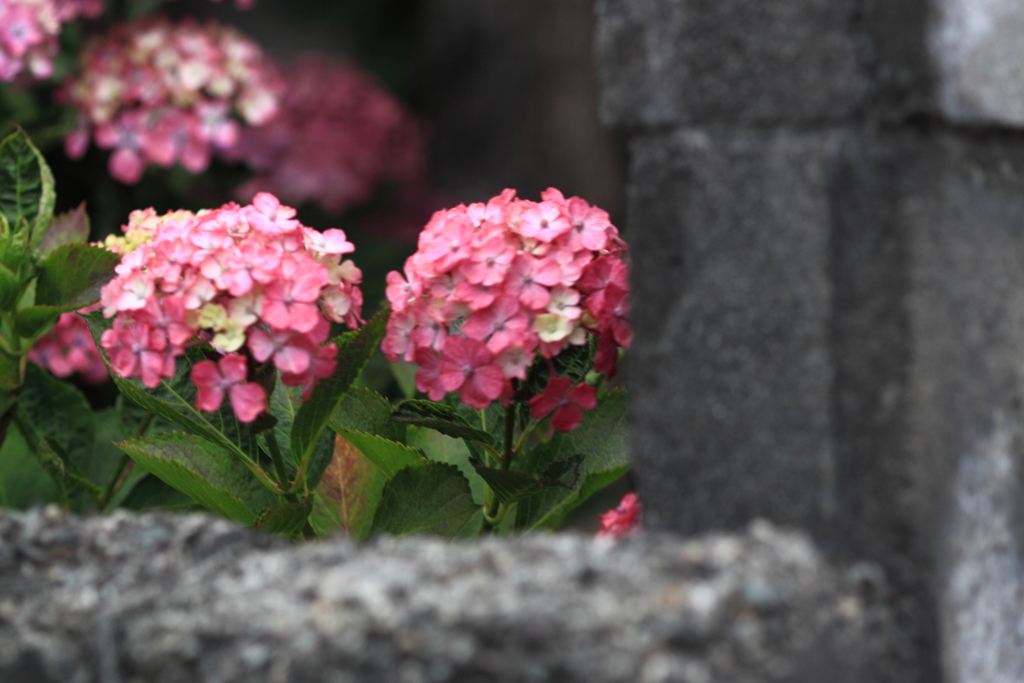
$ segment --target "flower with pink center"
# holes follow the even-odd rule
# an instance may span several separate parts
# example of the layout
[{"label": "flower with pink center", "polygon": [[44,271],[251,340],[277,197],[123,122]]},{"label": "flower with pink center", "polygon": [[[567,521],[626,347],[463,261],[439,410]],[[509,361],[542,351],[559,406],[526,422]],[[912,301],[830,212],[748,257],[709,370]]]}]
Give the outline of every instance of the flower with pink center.
[{"label": "flower with pink center", "polygon": [[226,391],[234,413],[239,421],[245,423],[251,422],[267,409],[267,400],[266,391],[259,383],[247,381],[248,368],[245,358],[235,353],[221,357],[217,363],[207,360],[196,363],[192,368],[190,379],[197,386],[196,408],[208,412],[214,412],[220,409]]},{"label": "flower with pink center", "polygon": [[320,319],[320,310],[315,304],[323,288],[330,283],[325,267],[311,259],[291,258],[282,259],[280,276],[265,287],[262,311],[262,319],[276,329],[292,329],[298,332],[310,332]]},{"label": "flower with pink center", "polygon": [[596,538],[616,538],[630,535],[642,529],[642,506],[636,493],[631,492],[625,495],[617,507],[599,516],[601,526]]},{"label": "flower with pink center", "polygon": [[483,409],[500,396],[506,381],[500,368],[493,363],[493,356],[481,342],[459,337],[450,337],[444,345],[438,365],[439,384],[447,392],[458,390],[463,403],[479,410]]},{"label": "flower with pink center", "polygon": [[542,419],[553,413],[551,420],[551,429],[563,432],[572,431],[580,425],[583,417],[583,410],[591,410],[597,406],[596,388],[583,382],[574,386],[570,378],[552,377],[544,391],[529,401],[533,418]]},{"label": "flower with pink center", "polygon": [[528,333],[530,322],[528,316],[521,311],[517,301],[509,297],[501,297],[490,307],[473,313],[463,324],[461,331],[467,338],[485,342],[489,351],[496,355],[511,345],[526,346],[525,339],[533,336]]},{"label": "flower with pink center", "polygon": [[173,361],[168,368],[165,350],[167,343],[166,337],[161,330],[154,330],[141,321],[105,330],[101,338],[101,345],[107,353],[112,369],[122,377],[139,376],[147,387],[154,388],[160,385],[163,377],[174,377]]},{"label": "flower with pink center", "polygon": [[549,242],[571,229],[571,225],[556,203],[545,201],[527,208],[521,213],[518,231],[523,237],[534,238],[542,242]]}]

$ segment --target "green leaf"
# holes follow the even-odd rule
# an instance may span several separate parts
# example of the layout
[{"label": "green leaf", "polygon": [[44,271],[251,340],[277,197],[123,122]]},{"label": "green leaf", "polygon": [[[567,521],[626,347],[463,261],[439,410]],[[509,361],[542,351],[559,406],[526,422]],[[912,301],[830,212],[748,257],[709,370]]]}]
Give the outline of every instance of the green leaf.
[{"label": "green leaf", "polygon": [[66,454],[78,474],[91,471],[96,441],[95,418],[87,399],[74,385],[58,379],[34,363],[27,363],[25,370],[24,382],[20,391],[17,412],[38,435],[40,439],[47,438],[55,442],[57,451]]},{"label": "green leaf", "polygon": [[586,412],[580,427],[534,449],[518,466],[551,472],[553,467],[571,459],[575,455],[585,456],[579,468],[580,480],[574,490],[549,489],[520,500],[516,509],[515,529],[522,530],[557,527],[568,513],[596,492],[623,476],[630,469],[626,445],[626,415],[627,395],[624,390],[614,390],[600,397],[598,406],[594,410]]},{"label": "green leaf", "polygon": [[312,507],[312,502],[308,500],[303,502],[289,503],[283,505],[262,515],[255,525],[256,529],[267,532],[292,537],[300,537],[306,526]]},{"label": "green leaf", "polygon": [[[113,380],[124,396],[146,410],[167,421],[177,425],[222,447],[242,462],[255,463],[259,458],[259,445],[254,434],[243,424],[238,422],[227,400],[216,413],[207,413],[194,408],[196,388],[189,379],[193,364],[205,359],[201,347],[194,347],[187,350],[185,355],[178,359],[175,378],[166,379],[155,389],[146,388],[138,379],[125,379],[111,372]],[[86,321],[98,346],[103,331],[109,328],[111,323],[98,312],[83,316]],[[109,368],[107,356],[101,353]]]},{"label": "green leaf", "polygon": [[336,435],[333,459],[324,473],[319,486],[315,493],[311,522],[318,536],[323,537],[337,530],[343,530],[360,540],[365,539],[368,535],[388,477],[350,442],[340,435]]},{"label": "green leaf", "polygon": [[0,505],[17,509],[24,509],[34,505],[61,501],[57,484],[47,472],[34,451],[30,448],[21,432],[16,427],[9,430],[0,452]]},{"label": "green leaf", "polygon": [[415,375],[419,367],[415,364],[401,360],[389,363],[393,376],[401,391],[405,398],[412,398],[416,395],[415,380]]},{"label": "green leaf", "polygon": [[522,499],[548,489],[559,487],[568,491],[573,491],[579,479],[579,469],[584,459],[584,455],[577,455],[567,460],[554,463],[542,474],[538,475],[520,471],[510,471],[486,467],[475,460],[471,463],[479,475],[490,487],[500,501],[506,505],[510,505]]},{"label": "green leaf", "polygon": [[429,428],[451,437],[471,440],[493,446],[497,442],[492,435],[474,427],[463,417],[454,410],[441,404],[430,401],[412,399],[403,401],[396,405],[392,417],[393,421]]},{"label": "green leaf", "polygon": [[181,509],[197,505],[191,497],[167,484],[161,479],[150,473],[141,466],[136,466],[130,476],[121,486],[108,508],[123,507],[130,510],[141,511],[156,509]]},{"label": "green leaf", "polygon": [[422,467],[405,469],[396,474],[386,485],[371,528],[371,534],[389,534],[397,536],[419,533],[430,533],[449,538],[456,536],[480,508],[473,500],[468,481],[455,466],[438,463],[430,463]]},{"label": "green leaf", "polygon": [[21,337],[30,339],[42,334],[57,321],[65,309],[61,308],[45,306],[36,306],[17,311],[15,318],[15,330]]},{"label": "green leaf", "polygon": [[85,202],[82,202],[77,208],[55,217],[46,232],[38,246],[40,252],[44,257],[58,248],[67,245],[85,243],[88,239],[90,231],[90,222],[85,210]]},{"label": "green leaf", "polygon": [[369,389],[354,387],[343,398],[332,414],[330,419],[337,427],[375,434],[389,440],[404,443],[406,431],[405,426],[391,421],[392,408],[387,399]]},{"label": "green leaf", "polygon": [[339,349],[335,359],[338,365],[332,375],[319,381],[309,400],[302,405],[295,417],[290,438],[292,456],[300,467],[308,460],[330,417],[370,357],[378,347],[384,335],[390,309],[386,306],[357,331],[343,335],[336,340]]},{"label": "green leaf", "polygon": [[93,303],[99,299],[100,288],[114,276],[114,267],[120,262],[121,256],[101,248],[83,244],[73,244],[60,247],[50,253],[42,263],[36,289],[36,305],[79,308]]},{"label": "green leaf", "polygon": [[452,464],[457,466],[470,483],[471,490],[475,501],[482,505],[484,501],[484,481],[472,466],[470,460],[474,457],[465,441],[447,436],[429,428],[410,426],[407,431],[407,445],[422,451],[430,461]]},{"label": "green leaf", "polygon": [[332,423],[331,428],[352,444],[375,465],[383,471],[387,478],[391,478],[404,468],[425,466],[428,462],[417,450],[379,436],[353,430],[343,429]]},{"label": "green leaf", "polygon": [[20,293],[20,285],[18,277],[9,269],[0,264],[0,312],[8,312],[15,309]]},{"label": "green leaf", "polygon": [[134,460],[150,472],[210,510],[246,525],[253,525],[261,512],[280,506],[280,499],[269,491],[242,465],[221,447],[197,436],[178,433],[169,433],[148,438],[131,440],[117,445]]},{"label": "green leaf", "polygon": [[15,229],[24,224],[31,230],[30,246],[38,246],[52,217],[55,197],[53,176],[42,155],[23,132],[19,130],[0,142],[0,212]]}]

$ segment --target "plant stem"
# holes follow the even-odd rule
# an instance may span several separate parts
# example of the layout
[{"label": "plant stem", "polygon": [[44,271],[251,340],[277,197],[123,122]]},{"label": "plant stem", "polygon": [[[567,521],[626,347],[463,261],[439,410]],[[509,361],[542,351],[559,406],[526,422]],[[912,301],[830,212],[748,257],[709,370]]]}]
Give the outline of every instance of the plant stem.
[{"label": "plant stem", "polygon": [[[114,472],[110,478],[104,493],[99,502],[101,507],[105,507],[116,493],[122,475],[130,460],[129,456],[123,453],[120,458]],[[149,427],[154,417],[153,412],[147,411],[138,424],[131,438],[134,440],[142,437]]]},{"label": "plant stem", "polygon": [[[289,485],[287,472],[282,453],[272,428],[265,431],[264,433],[278,477],[280,486],[282,490],[288,490],[292,487]],[[285,493],[284,496],[288,502],[297,502],[297,497],[292,493]]]},{"label": "plant stem", "polygon": [[[503,470],[508,470],[515,455],[513,443],[514,439],[516,411],[519,404],[513,403],[506,408],[503,450],[503,455],[500,466]],[[504,518],[509,506],[503,506],[495,493],[491,491],[494,496],[489,505],[485,505],[483,512],[484,519],[483,533],[490,533]]]},{"label": "plant stem", "polygon": [[511,403],[507,409],[506,407],[504,438],[503,462],[501,464],[502,469],[508,469],[515,455],[513,447],[515,420],[517,407],[517,403]]}]

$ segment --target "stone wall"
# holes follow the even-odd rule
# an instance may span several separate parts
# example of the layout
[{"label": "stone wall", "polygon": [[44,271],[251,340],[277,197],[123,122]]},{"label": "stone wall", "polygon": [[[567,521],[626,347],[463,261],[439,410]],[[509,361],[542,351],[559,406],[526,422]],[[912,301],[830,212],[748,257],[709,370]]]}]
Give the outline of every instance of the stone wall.
[{"label": "stone wall", "polygon": [[782,532],[761,521],[738,535],[715,534],[692,540],[647,535],[619,542],[596,542],[589,537],[542,535],[517,540],[455,545],[432,539],[381,540],[359,547],[342,538],[298,547],[204,515],[117,514],[89,519],[64,518],[56,509],[0,514],[0,679],[6,683],[619,683],[815,683],[898,682],[899,661],[905,655],[888,603],[890,594],[881,569],[871,564],[835,567],[823,561],[805,535]]},{"label": "stone wall", "polygon": [[626,228],[634,249],[636,345],[630,358],[634,471],[651,527],[693,533],[716,528],[739,528],[758,515],[808,529],[832,557],[870,557],[886,566],[905,596],[899,609],[919,648],[906,680],[963,682],[1024,680],[1024,605],[1019,597],[1024,411],[1024,134],[1024,4],[1007,0],[799,0],[753,3],[736,0],[597,0],[598,50],[604,121],[627,131],[631,155]]}]

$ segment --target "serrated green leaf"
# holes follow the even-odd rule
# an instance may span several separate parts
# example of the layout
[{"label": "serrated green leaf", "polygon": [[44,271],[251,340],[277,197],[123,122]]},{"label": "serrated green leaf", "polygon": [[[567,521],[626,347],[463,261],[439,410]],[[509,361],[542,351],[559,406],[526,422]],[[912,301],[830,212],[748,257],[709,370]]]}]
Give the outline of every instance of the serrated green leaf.
[{"label": "serrated green leaf", "polygon": [[135,439],[116,445],[149,472],[212,511],[244,524],[252,526],[263,511],[276,508],[281,504],[280,498],[269,491],[241,464],[223,448],[198,436],[179,433],[169,433],[143,439]]},{"label": "serrated green leaf", "polygon": [[394,442],[405,443],[405,425],[393,423],[390,419],[392,412],[391,404],[384,397],[369,389],[354,387],[345,395],[330,417],[331,421],[340,428],[349,429],[377,435]]},{"label": "serrated green leaf", "polygon": [[350,442],[340,435],[336,435],[332,461],[325,471],[315,495],[311,522],[318,536],[322,537],[338,530],[344,530],[360,541],[368,535],[388,477]]},{"label": "serrated green leaf", "polygon": [[474,427],[461,415],[451,408],[431,401],[411,399],[403,401],[396,405],[391,420],[398,422],[433,429],[450,437],[473,440],[493,447],[496,442],[495,438],[489,433]]},{"label": "serrated green leaf", "polygon": [[585,456],[580,468],[580,481],[575,490],[549,489],[520,500],[516,507],[515,529],[522,530],[557,527],[568,513],[595,492],[614,482],[628,471],[629,465],[626,443],[626,412],[627,396],[625,390],[614,390],[600,397],[598,405],[594,410],[586,412],[580,427],[559,437],[555,448],[542,445],[529,455],[525,466],[549,468],[576,455]]},{"label": "serrated green leaf", "polygon": [[455,466],[438,463],[430,463],[422,467],[404,469],[396,474],[386,485],[371,528],[371,534],[387,534],[401,536],[418,533],[431,533],[448,538],[456,536],[480,508],[473,500],[468,481]]},{"label": "serrated green leaf", "polygon": [[91,472],[96,443],[95,418],[90,406],[84,395],[72,384],[59,380],[34,363],[27,363],[25,370],[24,382],[19,393],[17,412],[41,438],[50,438],[57,446],[57,450],[67,455],[78,474]]},{"label": "serrated green leaf", "polygon": [[53,175],[40,152],[35,147],[24,132],[19,130],[0,142],[0,211],[13,228],[24,224],[31,232],[31,246],[37,246],[52,218],[55,196]]},{"label": "serrated green leaf", "polygon": [[0,311],[7,312],[14,310],[18,300],[20,292],[20,285],[18,277],[9,269],[0,264]]},{"label": "serrated green leaf", "polygon": [[331,428],[340,435],[351,443],[389,478],[404,468],[425,466],[429,462],[416,450],[402,444],[388,440],[376,435],[342,428],[332,423]]},{"label": "serrated green leaf", "polygon": [[470,483],[471,490],[475,501],[482,505],[484,501],[484,481],[476,471],[470,462],[473,456],[465,441],[447,436],[432,429],[410,426],[407,431],[407,445],[413,448],[421,450],[429,460],[451,464],[457,466]]},{"label": "serrated green leaf", "polygon": [[85,202],[82,202],[77,208],[55,217],[39,243],[38,250],[44,257],[58,248],[67,245],[84,243],[88,240],[90,229],[89,218],[85,210]]},{"label": "serrated green leaf", "polygon": [[41,265],[36,287],[35,305],[79,308],[98,301],[101,287],[114,276],[114,267],[120,262],[121,256],[102,248],[83,244],[72,244],[57,248],[44,259]]},{"label": "serrated green leaf", "polygon": [[291,537],[300,537],[307,524],[312,507],[312,500],[302,502],[288,503],[266,513],[259,518],[254,528],[261,531]]},{"label": "serrated green leaf", "polygon": [[337,366],[332,375],[319,381],[310,398],[300,408],[295,417],[290,438],[291,452],[300,469],[309,458],[331,415],[383,338],[390,309],[386,306],[357,331],[342,336],[336,342],[339,348],[336,358]]},{"label": "serrated green leaf", "polygon": [[554,463],[540,475],[519,471],[510,471],[486,467],[476,461],[471,462],[477,473],[490,487],[501,503],[510,505],[522,499],[548,489],[557,487],[572,492],[579,480],[579,469],[584,459],[584,455],[576,455],[566,460]]}]

